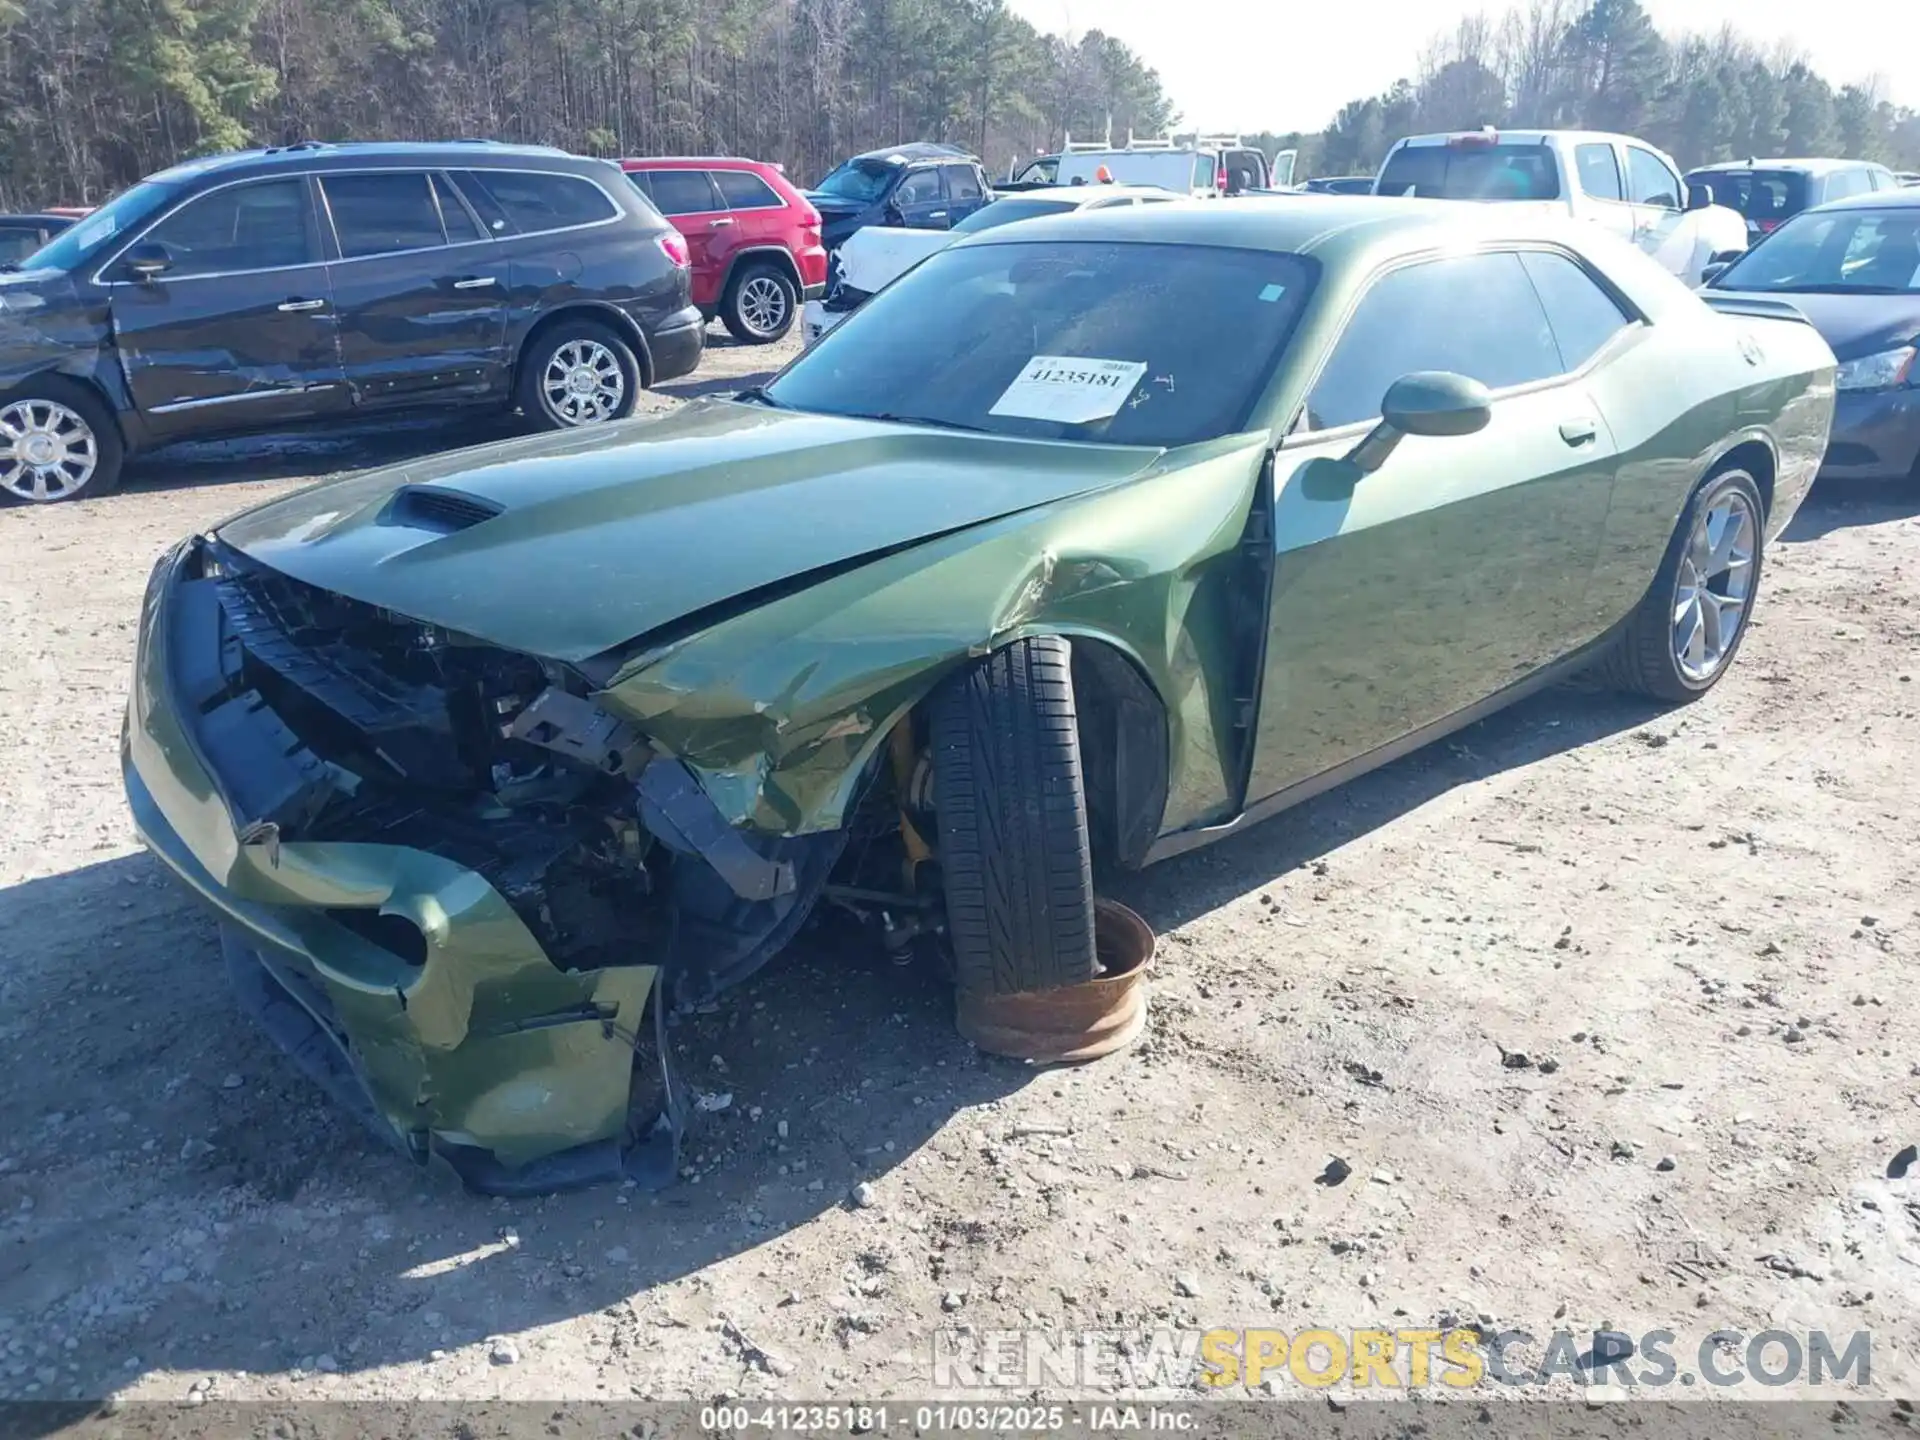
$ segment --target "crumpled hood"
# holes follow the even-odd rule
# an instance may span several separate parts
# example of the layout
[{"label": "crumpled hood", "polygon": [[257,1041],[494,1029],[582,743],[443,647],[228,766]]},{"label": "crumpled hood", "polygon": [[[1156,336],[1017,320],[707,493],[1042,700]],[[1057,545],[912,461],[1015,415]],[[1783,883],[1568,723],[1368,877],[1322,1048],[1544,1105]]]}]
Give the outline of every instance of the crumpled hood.
[{"label": "crumpled hood", "polygon": [[884,227],[867,227],[853,234],[840,249],[841,279],[847,285],[869,293],[877,291],[927,257],[951,244],[956,237],[949,231]]},{"label": "crumpled hood", "polygon": [[[313,585],[521,652],[567,661],[584,660],[695,612],[765,586],[1123,481],[1151,467],[1161,451],[1004,438],[783,411],[728,401],[702,399],[664,417],[481,447],[315,486],[234,517],[217,532],[222,540],[264,564]],[[434,499],[449,491],[499,513],[450,529],[444,506],[420,505],[414,486]]]}]

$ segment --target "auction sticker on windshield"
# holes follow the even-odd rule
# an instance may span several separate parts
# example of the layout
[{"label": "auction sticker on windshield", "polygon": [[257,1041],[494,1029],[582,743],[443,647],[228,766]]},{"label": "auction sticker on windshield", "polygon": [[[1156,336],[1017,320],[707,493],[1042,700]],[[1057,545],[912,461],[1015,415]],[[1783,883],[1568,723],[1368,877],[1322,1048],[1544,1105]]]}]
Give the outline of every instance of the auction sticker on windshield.
[{"label": "auction sticker on windshield", "polygon": [[1085,425],[1115,415],[1146,373],[1146,363],[1080,357],[1038,356],[1031,359],[992,407],[991,415]]}]

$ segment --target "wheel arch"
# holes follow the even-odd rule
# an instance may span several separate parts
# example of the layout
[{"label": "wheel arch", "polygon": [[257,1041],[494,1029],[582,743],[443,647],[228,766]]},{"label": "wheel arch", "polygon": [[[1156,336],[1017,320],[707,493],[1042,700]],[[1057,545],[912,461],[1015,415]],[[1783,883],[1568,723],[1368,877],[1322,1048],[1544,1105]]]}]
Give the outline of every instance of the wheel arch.
[{"label": "wheel arch", "polygon": [[540,338],[549,333],[558,325],[570,320],[602,324],[615,331],[633,350],[639,368],[641,388],[652,388],[654,371],[652,356],[643,329],[633,317],[616,306],[602,302],[582,300],[568,303],[542,316],[531,325],[521,340],[514,358],[513,379],[517,390],[527,358]]},{"label": "wheel arch", "polygon": [[129,411],[127,397],[101,376],[97,366],[87,363],[79,357],[71,357],[0,383],[0,404],[7,403],[39,382],[51,380],[79,388],[100,404],[112,421],[124,452],[130,455],[145,447],[145,427],[139,422],[138,413]]},{"label": "wheel arch", "polygon": [[737,275],[746,267],[761,261],[773,260],[796,288],[796,292],[804,292],[805,288],[796,263],[788,250],[783,245],[767,244],[745,248],[734,252],[729,258],[717,292],[723,301]]},{"label": "wheel arch", "polygon": [[1763,521],[1770,516],[1774,505],[1775,486],[1778,470],[1778,457],[1769,439],[1759,434],[1749,434],[1721,452],[1701,471],[1700,485],[1728,469],[1743,469],[1752,476],[1760,494],[1765,515]]}]

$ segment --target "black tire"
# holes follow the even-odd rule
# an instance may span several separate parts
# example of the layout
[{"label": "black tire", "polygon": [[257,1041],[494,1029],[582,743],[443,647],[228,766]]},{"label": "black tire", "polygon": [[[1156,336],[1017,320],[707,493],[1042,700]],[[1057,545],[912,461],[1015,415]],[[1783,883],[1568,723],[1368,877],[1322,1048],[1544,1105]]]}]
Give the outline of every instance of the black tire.
[{"label": "black tire", "polygon": [[[762,261],[742,265],[730,279],[721,306],[721,319],[732,337],[743,344],[773,344],[788,334],[796,320],[800,306],[798,289],[790,276],[779,265]],[[764,310],[749,304],[749,298],[777,306],[777,314],[767,318]]]},{"label": "black tire", "polygon": [[940,862],[958,988],[975,994],[1006,995],[1048,990],[1089,981],[1097,974],[1089,834],[1068,642],[1058,636],[1015,640],[946,683],[936,695],[930,717]]},{"label": "black tire", "polygon": [[[549,430],[569,429],[626,418],[634,412],[642,386],[642,371],[628,341],[606,326],[587,319],[562,319],[537,335],[523,352],[515,393],[516,404],[528,422],[538,428]],[[584,401],[572,407],[576,416],[591,411],[591,418],[569,418],[569,400],[556,401],[550,394],[546,382],[549,369],[568,346],[581,347],[577,352],[590,360],[598,360],[598,351],[609,357],[620,378],[621,389],[617,402],[607,405],[603,414],[596,402]]]},{"label": "black tire", "polygon": [[[0,397],[0,414],[25,406],[37,417],[51,419],[54,412],[37,407],[58,406],[82,426],[93,457],[93,468],[83,481],[63,484],[51,474],[38,478],[24,469],[16,473],[12,457],[0,461],[0,502],[20,504],[54,504],[109,494],[119,487],[124,460],[124,447],[114,415],[92,389],[64,377],[50,375],[36,378]],[[82,432],[63,428],[63,434],[77,438]]]},{"label": "black tire", "polygon": [[[1756,481],[1746,470],[1730,466],[1711,475],[1697,488],[1680,515],[1667,552],[1650,589],[1596,669],[1599,678],[1614,688],[1673,704],[1686,704],[1709,692],[1730,669],[1745,638],[1760,585],[1765,543],[1765,507]],[[1673,631],[1677,586],[1690,539],[1702,515],[1732,494],[1742,498],[1750,511],[1754,527],[1746,595],[1733,636],[1710,675],[1696,676],[1684,672],[1676,655]]]}]

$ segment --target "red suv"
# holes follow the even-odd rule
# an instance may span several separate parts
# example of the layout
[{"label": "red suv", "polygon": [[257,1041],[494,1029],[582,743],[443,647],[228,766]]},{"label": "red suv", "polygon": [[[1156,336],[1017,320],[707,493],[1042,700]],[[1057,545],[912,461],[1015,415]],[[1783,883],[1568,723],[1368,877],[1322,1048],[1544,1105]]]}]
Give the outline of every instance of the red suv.
[{"label": "red suv", "polygon": [[777,341],[791,329],[803,301],[824,294],[828,259],[822,242],[820,214],[774,164],[732,157],[623,159],[621,168],[687,241],[692,265],[692,299],[710,319],[718,314],[736,340],[756,345]]}]

